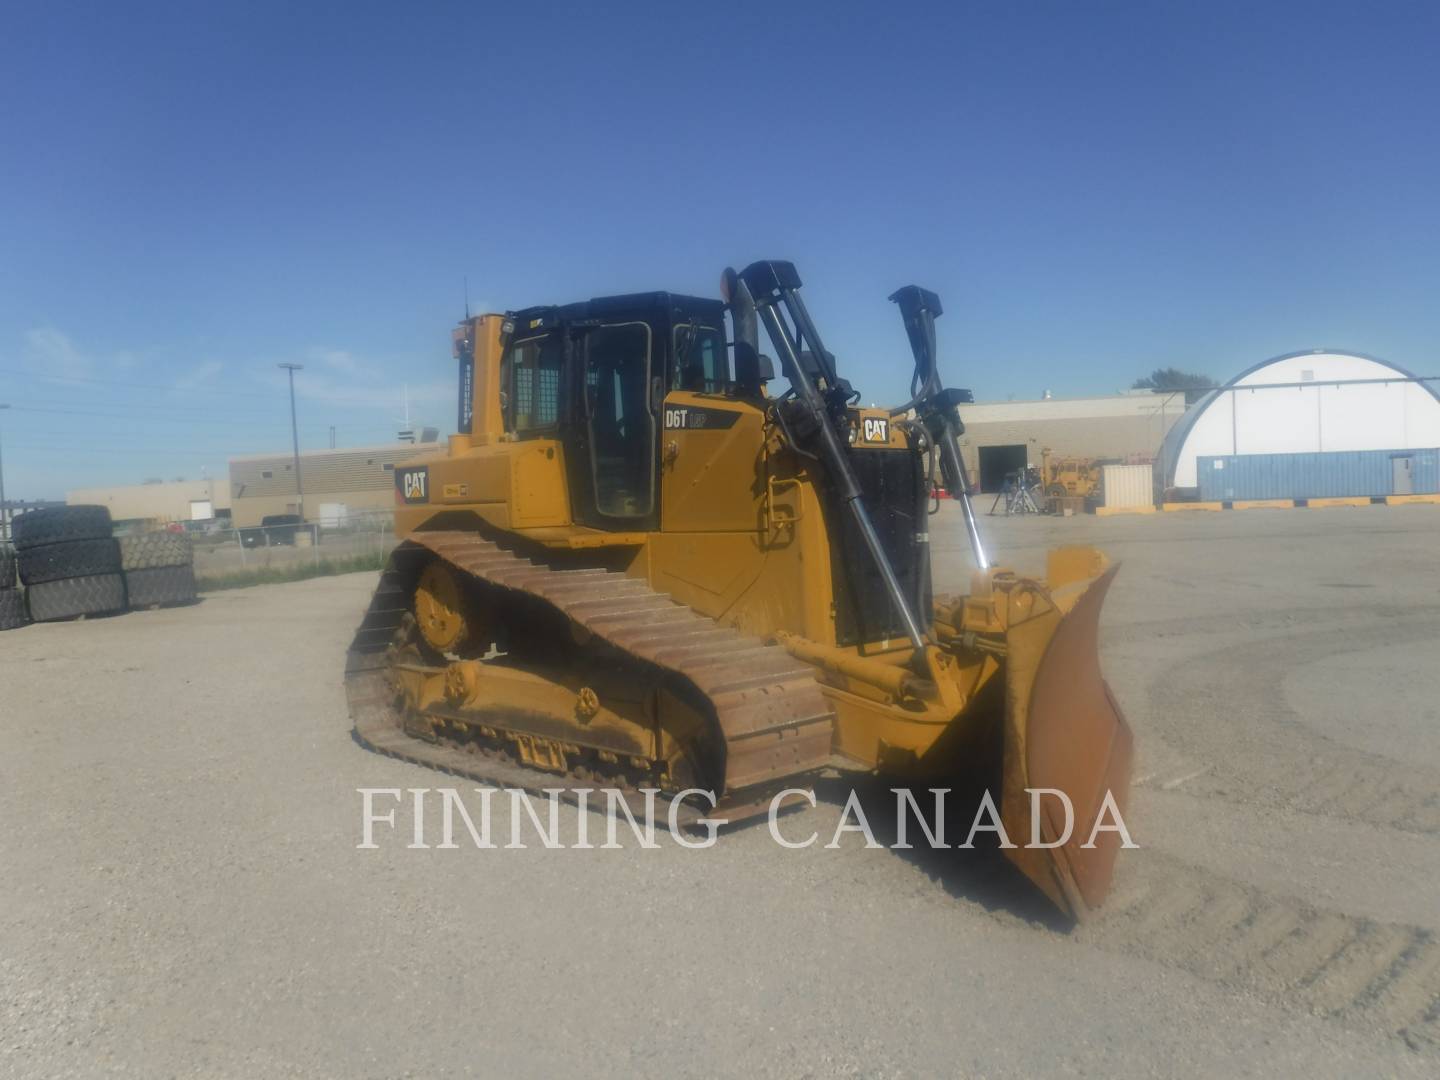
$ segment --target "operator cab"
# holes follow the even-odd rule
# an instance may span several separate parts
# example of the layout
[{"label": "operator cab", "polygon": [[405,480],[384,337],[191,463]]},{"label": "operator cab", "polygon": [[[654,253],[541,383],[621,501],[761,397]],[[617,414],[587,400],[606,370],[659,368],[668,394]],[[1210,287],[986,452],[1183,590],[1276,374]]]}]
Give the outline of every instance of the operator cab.
[{"label": "operator cab", "polygon": [[722,396],[732,392],[723,303],[717,300],[659,292],[599,298],[569,305],[535,307],[507,314],[500,375],[504,429],[516,439],[556,438],[564,447],[574,520],[598,529],[650,531],[659,527],[659,501],[657,484],[664,396],[675,389]]}]

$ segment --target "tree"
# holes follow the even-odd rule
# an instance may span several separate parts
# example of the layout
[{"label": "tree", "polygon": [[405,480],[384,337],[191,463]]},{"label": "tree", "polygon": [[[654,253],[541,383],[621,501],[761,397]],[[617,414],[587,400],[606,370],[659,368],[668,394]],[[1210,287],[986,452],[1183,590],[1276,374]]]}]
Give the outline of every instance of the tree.
[{"label": "tree", "polygon": [[1217,385],[1213,379],[1206,375],[1187,372],[1171,367],[1155,369],[1150,375],[1135,380],[1132,389],[1148,389],[1158,393],[1180,391],[1184,391],[1186,404],[1192,404],[1208,390]]},{"label": "tree", "polygon": [[1137,379],[1131,386],[1135,389],[1151,389],[1159,392],[1184,389],[1211,389],[1217,384],[1209,376],[1187,372],[1174,368],[1160,368],[1153,371],[1150,375]]}]

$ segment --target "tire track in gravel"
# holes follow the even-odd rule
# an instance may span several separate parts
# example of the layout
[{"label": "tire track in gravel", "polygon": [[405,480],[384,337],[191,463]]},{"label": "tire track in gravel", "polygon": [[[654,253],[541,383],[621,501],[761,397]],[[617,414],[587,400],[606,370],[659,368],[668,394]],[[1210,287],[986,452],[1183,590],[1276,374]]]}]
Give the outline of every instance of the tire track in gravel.
[{"label": "tire track in gravel", "polygon": [[[1284,698],[1284,672],[1340,654],[1413,642],[1418,635],[1440,639],[1440,615],[1429,609],[1402,611],[1378,608],[1335,612],[1295,612],[1228,622],[1230,634],[1283,629],[1284,634],[1250,637],[1175,662],[1150,680],[1148,724],[1171,746],[1211,766],[1204,775],[1187,784],[1186,792],[1316,815],[1343,818],[1419,834],[1440,834],[1440,770],[1398,761],[1340,743],[1308,726]],[[1222,630],[1223,619],[1127,626],[1106,640],[1108,645],[1163,636],[1168,626],[1186,635]],[[1296,619],[1340,623],[1296,634]]]},{"label": "tire track in gravel", "polygon": [[[1139,646],[1170,635],[1202,645],[1149,677],[1146,728],[1209,769],[1186,784],[1186,793],[1345,819],[1421,834],[1440,834],[1440,772],[1346,746],[1309,727],[1284,699],[1283,674],[1300,665],[1358,649],[1374,649],[1440,634],[1440,608],[1375,605],[1274,611],[1132,623],[1107,630],[1105,648]],[[1078,944],[1132,955],[1355,1028],[1392,1032],[1417,1051],[1440,1055],[1440,936],[1426,928],[1341,913],[1241,882],[1152,848],[1122,859],[1114,891],[1100,917],[1076,928],[1070,936]],[[1195,638],[1216,635],[1211,649]]]},{"label": "tire track in gravel", "polygon": [[1349,626],[1400,625],[1414,622],[1433,623],[1440,621],[1440,604],[1406,605],[1370,603],[1287,608],[1279,607],[1197,616],[1188,615],[1159,619],[1144,619],[1104,625],[1102,632],[1105,647],[1145,642],[1158,638],[1191,638],[1211,635],[1235,637],[1242,634],[1263,633],[1292,634],[1297,627],[1329,625],[1336,629]]},{"label": "tire track in gravel", "polygon": [[1130,858],[1100,918],[1078,926],[1069,937],[1078,944],[1132,955],[1354,1027],[1397,1034],[1416,1050],[1440,1054],[1440,941],[1431,930],[1324,910],[1296,899],[1270,893],[1156,851],[1147,851]]}]

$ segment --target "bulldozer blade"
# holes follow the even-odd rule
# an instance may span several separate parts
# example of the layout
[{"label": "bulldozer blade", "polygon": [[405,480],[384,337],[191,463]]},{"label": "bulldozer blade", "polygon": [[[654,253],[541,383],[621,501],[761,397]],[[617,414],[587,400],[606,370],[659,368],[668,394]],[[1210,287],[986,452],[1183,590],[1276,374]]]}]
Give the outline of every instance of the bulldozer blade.
[{"label": "bulldozer blade", "polygon": [[[1121,838],[1108,829],[1091,836],[1102,812],[1108,826],[1126,807],[1133,749],[1133,735],[1101,674],[1098,652],[1099,616],[1118,564],[1094,579],[1070,605],[1036,588],[1029,615],[1011,624],[1007,637],[1006,705],[1001,808],[1002,823],[1013,846],[1004,853],[1061,909],[1079,921],[1099,907],[1107,895]],[[1063,792],[1074,812],[1067,834],[1065,801],[1040,789]],[[1115,812],[1105,810],[1108,792]]]}]

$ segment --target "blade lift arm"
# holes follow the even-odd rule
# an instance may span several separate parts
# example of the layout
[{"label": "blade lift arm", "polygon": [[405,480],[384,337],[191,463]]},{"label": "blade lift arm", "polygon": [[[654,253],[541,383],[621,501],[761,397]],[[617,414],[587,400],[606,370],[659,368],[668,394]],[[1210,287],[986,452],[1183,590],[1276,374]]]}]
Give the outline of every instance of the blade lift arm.
[{"label": "blade lift arm", "polygon": [[899,307],[915,360],[915,372],[911,384],[912,400],[891,412],[895,415],[914,410],[939,451],[941,472],[945,487],[960,500],[967,534],[977,568],[984,570],[990,567],[979,533],[971,497],[972,491],[959,446],[959,436],[965,431],[956,406],[974,399],[968,390],[943,388],[938,374],[935,320],[944,311],[935,292],[912,285],[899,289],[888,298]]},{"label": "blade lift arm", "polygon": [[[818,449],[839,498],[852,516],[879,573],[912,646],[918,651],[925,649],[924,634],[872,522],[842,440],[840,428],[848,423],[845,410],[850,388],[839,379],[799,292],[802,283],[792,262],[764,261],[753,263],[738,274],[754,300],[760,321],[764,324],[800,407],[807,412],[819,436]],[[810,364],[805,363],[801,355],[802,346],[808,346]],[[789,321],[781,317],[782,306]]]}]

